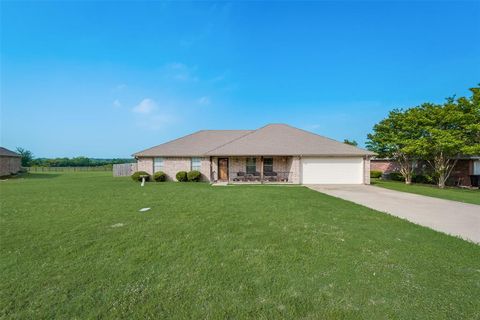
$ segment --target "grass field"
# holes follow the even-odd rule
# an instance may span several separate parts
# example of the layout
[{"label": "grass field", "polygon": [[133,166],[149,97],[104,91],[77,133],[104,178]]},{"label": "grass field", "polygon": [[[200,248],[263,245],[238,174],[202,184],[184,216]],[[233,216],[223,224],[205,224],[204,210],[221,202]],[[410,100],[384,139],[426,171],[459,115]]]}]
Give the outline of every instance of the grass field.
[{"label": "grass field", "polygon": [[441,189],[433,185],[417,184],[406,185],[404,182],[393,181],[389,180],[372,179],[372,184],[378,186],[394,190],[405,192],[418,194],[433,197],[462,202],[476,204],[480,205],[480,190],[474,190],[446,187],[445,189]]},{"label": "grass field", "polygon": [[[480,246],[418,226],[382,213],[297,186],[246,186],[214,187],[201,183],[149,183],[143,188],[127,178],[113,178],[107,173],[32,173],[26,178],[0,182],[1,207],[0,318],[70,319],[109,318],[245,319],[325,319],[402,319],[480,319]],[[139,213],[142,207],[152,207],[150,211]]]}]

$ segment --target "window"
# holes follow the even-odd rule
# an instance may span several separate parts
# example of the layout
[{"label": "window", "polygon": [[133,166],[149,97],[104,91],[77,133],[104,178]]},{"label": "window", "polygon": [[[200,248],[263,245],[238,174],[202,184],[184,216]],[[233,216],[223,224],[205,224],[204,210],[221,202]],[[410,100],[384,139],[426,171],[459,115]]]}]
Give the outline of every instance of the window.
[{"label": "window", "polygon": [[193,157],[191,160],[191,170],[195,170],[200,171],[201,167],[201,159],[197,157]]},{"label": "window", "polygon": [[159,157],[155,158],[154,159],[154,172],[163,171],[164,163],[164,159]]},{"label": "window", "polygon": [[473,174],[476,175],[480,175],[480,160],[476,160],[475,162],[474,160],[474,167]]},{"label": "window", "polygon": [[256,171],[256,158],[252,157],[248,157],[246,161],[246,173],[249,174],[254,174]]},{"label": "window", "polygon": [[264,160],[263,169],[264,173],[269,173],[273,172],[273,158],[264,158]]}]

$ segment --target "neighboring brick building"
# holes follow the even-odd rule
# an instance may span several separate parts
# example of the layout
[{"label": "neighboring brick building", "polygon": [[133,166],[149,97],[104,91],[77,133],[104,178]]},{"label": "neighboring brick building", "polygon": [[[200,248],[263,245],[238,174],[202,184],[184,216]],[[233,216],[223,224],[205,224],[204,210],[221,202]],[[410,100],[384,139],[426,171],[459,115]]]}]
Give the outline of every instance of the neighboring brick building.
[{"label": "neighboring brick building", "polygon": [[15,174],[20,171],[21,167],[21,155],[20,155],[5,148],[1,147],[0,148],[0,176],[7,176],[13,174]]},{"label": "neighboring brick building", "polygon": [[451,185],[456,185],[471,186],[471,180],[470,176],[475,175],[480,177],[480,157],[470,157],[470,158],[458,160],[456,164],[451,173],[449,180],[447,183]]},{"label": "neighboring brick building", "polygon": [[399,172],[400,170],[398,163],[392,160],[388,159],[378,159],[372,158],[370,161],[370,170],[373,171],[380,171],[385,174],[388,174],[394,172]]},{"label": "neighboring brick building", "polygon": [[[452,185],[471,186],[471,180],[470,176],[475,175],[480,175],[480,156],[465,156],[458,160],[449,177],[447,184]],[[371,159],[371,170],[380,171],[386,174],[394,172],[399,172],[400,168],[397,162],[389,159]],[[415,170],[418,173],[422,173],[429,168],[428,164],[424,161],[422,161]]]}]

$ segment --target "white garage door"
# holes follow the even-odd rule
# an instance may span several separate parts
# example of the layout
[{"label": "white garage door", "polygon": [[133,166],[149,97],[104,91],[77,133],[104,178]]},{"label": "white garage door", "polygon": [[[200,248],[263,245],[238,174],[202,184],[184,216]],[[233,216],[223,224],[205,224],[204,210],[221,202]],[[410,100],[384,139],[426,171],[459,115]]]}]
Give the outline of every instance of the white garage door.
[{"label": "white garage door", "polygon": [[302,158],[302,184],[363,184],[363,158]]}]

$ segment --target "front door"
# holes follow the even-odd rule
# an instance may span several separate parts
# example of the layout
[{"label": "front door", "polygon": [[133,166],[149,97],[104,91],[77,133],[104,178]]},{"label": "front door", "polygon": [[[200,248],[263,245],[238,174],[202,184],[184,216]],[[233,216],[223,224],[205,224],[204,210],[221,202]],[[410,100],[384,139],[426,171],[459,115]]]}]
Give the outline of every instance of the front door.
[{"label": "front door", "polygon": [[219,171],[218,176],[218,180],[228,181],[228,158],[219,158],[218,161],[218,169]]}]

